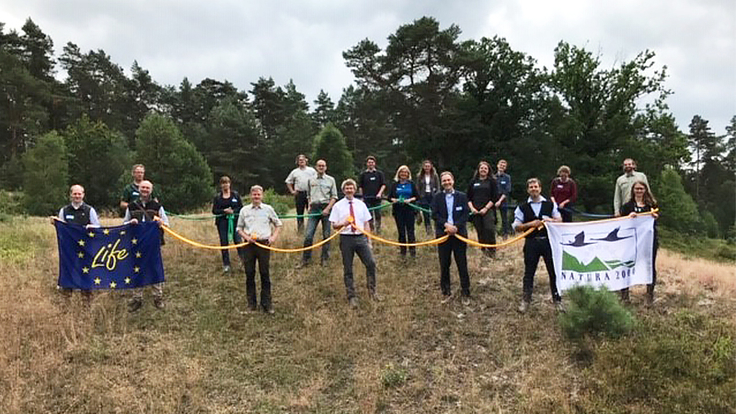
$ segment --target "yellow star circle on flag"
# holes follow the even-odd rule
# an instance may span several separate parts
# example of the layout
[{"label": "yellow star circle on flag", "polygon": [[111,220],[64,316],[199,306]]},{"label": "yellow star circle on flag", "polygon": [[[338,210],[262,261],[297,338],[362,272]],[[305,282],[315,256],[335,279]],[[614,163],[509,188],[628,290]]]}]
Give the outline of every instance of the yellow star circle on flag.
[{"label": "yellow star circle on flag", "polygon": [[131,279],[129,278],[131,277],[127,277],[124,279],[126,284],[130,284]]},{"label": "yellow star circle on flag", "polygon": [[141,258],[142,256],[140,252],[136,252],[135,256],[137,257],[135,258]]},{"label": "yellow star circle on flag", "polygon": [[100,285],[101,281],[101,279],[99,278],[95,278],[94,281],[95,285]]},{"label": "yellow star circle on flag", "polygon": [[134,237],[131,241],[131,242],[133,245],[137,245],[137,239],[135,238]]},{"label": "yellow star circle on flag", "polygon": [[115,289],[117,285],[116,282],[115,283],[114,281],[110,283],[110,287],[111,289]]},{"label": "yellow star circle on flag", "polygon": [[90,238],[94,238],[95,236],[96,235],[92,232],[89,232],[88,235]]},{"label": "yellow star circle on flag", "polygon": [[83,267],[82,270],[83,273],[88,274],[89,272],[89,268],[87,267]]},{"label": "yellow star circle on flag", "polygon": [[79,240],[78,243],[80,246],[84,246],[85,245],[85,241],[83,240]]},{"label": "yellow star circle on flag", "polygon": [[137,273],[139,272],[140,268],[137,266],[134,267],[134,272]]},{"label": "yellow star circle on flag", "polygon": [[[109,231],[108,229],[104,229],[103,232],[104,235],[109,235]],[[122,232],[121,233],[122,235]]]},{"label": "yellow star circle on flag", "polygon": [[82,252],[78,252],[78,256],[80,259],[84,257],[84,253]]},{"label": "yellow star circle on flag", "polygon": [[120,232],[120,235],[125,235],[126,233],[126,231],[124,230]]}]

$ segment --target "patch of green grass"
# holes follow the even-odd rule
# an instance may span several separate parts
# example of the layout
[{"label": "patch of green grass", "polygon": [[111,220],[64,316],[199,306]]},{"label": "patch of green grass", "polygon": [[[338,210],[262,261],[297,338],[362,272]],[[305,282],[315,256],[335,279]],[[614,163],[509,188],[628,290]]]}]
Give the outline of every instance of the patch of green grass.
[{"label": "patch of green grass", "polygon": [[690,310],[682,310],[670,318],[657,316],[644,319],[637,327],[634,334],[615,341],[603,341],[593,347],[594,357],[592,363],[583,370],[584,381],[587,385],[583,405],[585,412],[618,412],[609,411],[614,404],[624,412],[672,413],[677,412],[702,413],[731,413],[736,407],[736,360],[733,325]]},{"label": "patch of green grass", "polygon": [[678,252],[688,257],[698,257],[721,262],[736,262],[736,243],[728,240],[692,236],[680,234],[665,227],[659,226],[659,241],[661,246]]},{"label": "patch of green grass", "polygon": [[390,363],[391,364],[387,364],[381,374],[381,381],[382,385],[386,388],[395,388],[405,384],[408,378],[407,370],[401,367],[397,367]]}]

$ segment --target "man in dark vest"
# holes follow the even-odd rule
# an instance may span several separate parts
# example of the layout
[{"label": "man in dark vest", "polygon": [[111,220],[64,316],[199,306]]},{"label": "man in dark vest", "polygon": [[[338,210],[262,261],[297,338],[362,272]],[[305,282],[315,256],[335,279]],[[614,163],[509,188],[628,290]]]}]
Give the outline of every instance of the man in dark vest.
[{"label": "man in dark vest", "polygon": [[[145,166],[142,164],[135,164],[132,168],[131,174],[133,178],[133,182],[126,185],[123,191],[120,203],[120,208],[123,213],[126,210],[129,204],[139,199],[140,195],[139,185],[145,178]],[[151,198],[158,202],[157,192],[161,190],[160,189],[155,192],[153,192]]]},{"label": "man in dark vest", "polygon": [[[168,226],[169,222],[163,207],[159,202],[151,198],[153,186],[150,181],[144,180],[138,186],[140,194],[139,198],[128,205],[125,215],[124,224],[137,224],[140,222],[148,222],[160,218],[159,225],[162,223]],[[162,309],[166,306],[163,299],[163,283],[152,284],[155,308]],[[133,297],[129,303],[129,311],[134,312],[140,309],[142,305],[143,295],[143,288],[137,288]]]},{"label": "man in dark vest", "polygon": [[[58,220],[68,223],[78,224],[87,228],[94,227],[101,227],[99,219],[95,209],[84,202],[85,190],[81,185],[73,185],[70,189],[70,199],[71,203],[60,209],[58,216]],[[91,299],[91,290],[83,290],[82,294],[88,303]],[[63,288],[59,288],[62,293],[69,298],[73,289]],[[51,222],[53,224],[57,217],[52,217]]]},{"label": "man in dark vest", "polygon": [[513,227],[516,232],[524,232],[530,229],[535,229],[526,238],[523,250],[525,268],[523,280],[523,297],[518,311],[525,314],[531,303],[534,277],[540,257],[543,257],[549,276],[549,280],[553,303],[557,311],[564,312],[559,293],[556,286],[556,279],[552,257],[551,247],[547,236],[547,232],[542,223],[546,221],[561,221],[561,216],[555,203],[547,200],[541,195],[541,181],[536,178],[529,178],[527,182],[527,190],[529,197],[526,203],[522,204],[515,209]]}]

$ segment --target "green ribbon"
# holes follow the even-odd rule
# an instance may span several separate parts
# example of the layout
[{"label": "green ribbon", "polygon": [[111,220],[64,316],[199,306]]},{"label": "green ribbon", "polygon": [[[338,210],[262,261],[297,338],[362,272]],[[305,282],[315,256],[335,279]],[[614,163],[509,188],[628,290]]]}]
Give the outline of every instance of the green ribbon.
[{"label": "green ribbon", "polygon": [[428,213],[431,213],[431,210],[421,207],[413,203],[408,203],[408,205],[417,210]]},{"label": "green ribbon", "polygon": [[[197,215],[181,215],[165,211],[168,216],[176,217],[180,219],[189,220],[210,220],[214,218],[220,217],[227,216],[230,221],[230,215],[209,215],[205,216]],[[310,213],[312,214],[292,215],[277,215],[280,219],[303,218],[314,217],[318,217],[322,216],[322,213]],[[382,209],[390,206],[395,203],[385,203],[380,205],[368,208],[369,211]],[[412,206],[416,208],[421,208],[416,206]],[[233,234],[232,230],[229,234]],[[232,221],[230,225],[232,227]]]},{"label": "green ribbon", "polygon": [[227,215],[228,223],[228,238],[229,244],[234,244],[234,226],[235,228],[234,221],[234,216],[233,214],[229,214]]}]

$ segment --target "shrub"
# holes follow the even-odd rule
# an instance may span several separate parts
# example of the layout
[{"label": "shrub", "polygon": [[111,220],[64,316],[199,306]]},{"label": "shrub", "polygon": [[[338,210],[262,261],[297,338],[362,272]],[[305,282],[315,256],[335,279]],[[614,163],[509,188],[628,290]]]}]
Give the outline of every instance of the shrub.
[{"label": "shrub", "polygon": [[702,211],[701,215],[704,225],[705,230],[707,237],[714,238],[718,238],[720,233],[719,229],[719,225],[713,213],[709,211],[705,210],[706,211]]},{"label": "shrub", "polygon": [[616,295],[603,287],[597,290],[589,286],[578,286],[571,289],[566,293],[569,300],[567,312],[559,316],[559,322],[566,337],[572,340],[580,340],[587,335],[600,335],[615,338],[619,337],[631,330],[634,324],[634,319],[630,312],[621,305]]},{"label": "shrub", "polygon": [[263,198],[263,202],[270,205],[275,210],[278,215],[284,215],[288,213],[290,207],[289,200],[292,197],[277,194],[274,189],[270,188],[264,191]]},{"label": "shrub", "polygon": [[12,192],[4,191],[0,190],[0,213],[7,215],[15,215],[22,214],[23,210],[22,203],[22,193],[16,192]]},{"label": "shrub", "polygon": [[407,381],[408,377],[406,370],[400,367],[396,367],[392,364],[388,364],[385,368],[381,374],[381,382],[385,388],[394,388],[403,385]]}]

